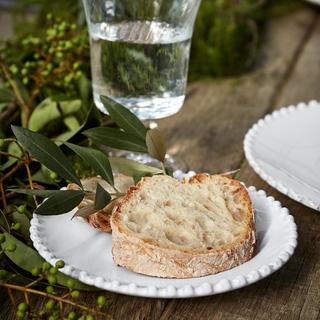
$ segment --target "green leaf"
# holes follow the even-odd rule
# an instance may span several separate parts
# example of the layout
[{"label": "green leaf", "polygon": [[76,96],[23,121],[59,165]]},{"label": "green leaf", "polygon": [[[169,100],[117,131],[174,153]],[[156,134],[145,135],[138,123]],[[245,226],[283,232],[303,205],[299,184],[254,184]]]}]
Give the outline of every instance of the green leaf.
[{"label": "green leaf", "polygon": [[[95,111],[96,113],[96,108],[92,108],[92,106],[88,111],[82,124],[77,128],[74,127],[74,129],[67,131],[61,134],[54,138],[54,140],[57,145],[61,145],[64,141],[67,141],[77,134],[79,131],[83,129],[90,119],[92,122],[92,116],[93,118]],[[69,124],[67,125],[70,129],[70,121]]]},{"label": "green leaf", "polygon": [[147,148],[145,142],[138,138],[132,135],[115,128],[97,127],[84,131],[83,134],[92,139],[96,143],[109,146],[110,147],[118,149],[131,151],[138,152],[147,153]]},{"label": "green leaf", "polygon": [[75,116],[71,115],[72,116],[68,116],[63,119],[63,121],[66,126],[70,131],[74,131],[78,129],[80,126],[80,124],[78,120]]},{"label": "green leaf", "polygon": [[73,113],[75,113],[81,110],[81,107],[82,103],[80,99],[75,99],[77,100],[65,101],[61,101],[59,104],[59,106],[64,116],[65,115],[69,115]]},{"label": "green leaf", "polygon": [[70,211],[76,207],[80,203],[84,197],[85,193],[81,190],[60,190],[60,192],[55,193],[45,200],[41,205],[36,208],[35,213],[42,215],[56,215],[65,213]]},{"label": "green leaf", "polygon": [[50,177],[50,173],[51,171],[47,168],[45,166],[41,165],[41,168],[36,172],[32,175],[32,180],[38,182],[45,184],[56,185],[56,183],[52,181],[52,180]]},{"label": "green leaf", "polygon": [[49,197],[57,193],[62,193],[66,191],[62,190],[41,190],[23,189],[18,189],[10,188],[6,190],[9,191],[24,194],[29,195],[33,195],[41,197]]},{"label": "green leaf", "polygon": [[91,90],[91,85],[89,80],[83,75],[82,74],[78,81],[78,88],[80,96],[82,101],[87,102],[89,99],[90,94]]},{"label": "green leaf", "polygon": [[10,230],[10,226],[4,212],[0,209],[0,224],[5,230],[9,232]]},{"label": "green leaf", "polygon": [[[9,252],[5,251],[6,256],[15,264],[24,270],[31,273],[32,269],[37,267],[41,267],[43,262],[45,261],[36,251],[8,233],[5,234],[6,241],[1,244],[2,250],[9,244],[15,244],[17,249],[13,252]],[[58,284],[66,286],[67,284],[67,280],[71,278],[65,275],[60,272],[58,272],[57,276],[57,280]],[[95,290],[94,288],[84,284],[77,280],[74,280],[75,285],[74,289],[85,290]]]},{"label": "green leaf", "polygon": [[135,136],[139,138],[143,141],[145,141],[147,130],[142,122],[131,112],[127,108],[111,99],[105,96],[101,96],[101,100],[105,107],[109,113],[113,121],[117,123],[117,125],[121,128],[126,132]]},{"label": "green leaf", "polygon": [[49,98],[46,98],[48,99],[43,100],[34,110],[31,115],[29,122],[28,128],[33,131],[38,131],[42,129],[50,122],[61,117],[61,114],[57,106],[57,103],[51,100],[53,99]]},{"label": "green leaf", "polygon": [[111,196],[98,182],[96,189],[95,201],[94,205],[95,209],[101,210],[102,209],[108,204],[109,204],[111,200]]},{"label": "green leaf", "polygon": [[1,87],[0,90],[0,100],[1,104],[3,102],[10,102],[14,99],[14,95],[11,90],[8,89],[4,87]]},{"label": "green leaf", "polygon": [[[22,152],[20,148],[17,144],[16,142],[10,142],[9,146],[8,144],[8,150],[7,148],[8,153],[9,153],[18,157],[20,157],[22,156]],[[15,163],[17,162],[17,159],[12,157],[8,157],[8,160],[2,165],[1,166],[1,170],[3,170],[3,171],[7,169]]]},{"label": "green leaf", "polygon": [[90,165],[93,170],[110,184],[112,185],[114,184],[114,180],[112,171],[108,158],[104,153],[99,150],[94,149],[80,146],[74,144],[68,143],[63,143],[77,154],[89,165]]},{"label": "green leaf", "polygon": [[30,241],[30,222],[28,218],[23,214],[21,214],[17,212],[13,212],[12,216],[12,220],[16,223],[20,223],[21,226],[19,230],[18,231],[24,238],[26,241]]},{"label": "green leaf", "polygon": [[109,160],[114,171],[124,174],[124,175],[133,176],[140,174],[149,175],[161,174],[164,172],[159,168],[158,168],[150,166],[131,160],[125,158],[117,157],[110,157]]},{"label": "green leaf", "polygon": [[80,181],[70,163],[66,157],[60,149],[51,140],[46,137],[42,135],[23,128],[22,127],[12,126],[12,129],[19,142],[23,145],[26,150],[30,153],[39,161],[44,165],[62,177],[75,183],[82,186]]},{"label": "green leaf", "polygon": [[80,217],[85,218],[99,211],[99,209],[96,209],[94,205],[88,205],[88,206],[78,209],[71,219],[73,219],[75,217]]}]

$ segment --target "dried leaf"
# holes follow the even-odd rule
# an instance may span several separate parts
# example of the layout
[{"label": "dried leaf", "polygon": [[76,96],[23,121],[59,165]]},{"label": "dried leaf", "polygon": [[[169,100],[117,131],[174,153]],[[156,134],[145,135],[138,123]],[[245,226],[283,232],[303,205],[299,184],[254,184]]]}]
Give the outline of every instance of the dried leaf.
[{"label": "dried leaf", "polygon": [[101,210],[102,209],[108,204],[109,204],[111,200],[111,196],[98,182],[96,189],[95,201],[94,205],[95,209]]},{"label": "dried leaf", "polygon": [[160,162],[164,162],[166,153],[166,145],[163,137],[161,133],[158,129],[149,129],[146,136],[146,141],[148,152],[152,157],[160,161]]}]

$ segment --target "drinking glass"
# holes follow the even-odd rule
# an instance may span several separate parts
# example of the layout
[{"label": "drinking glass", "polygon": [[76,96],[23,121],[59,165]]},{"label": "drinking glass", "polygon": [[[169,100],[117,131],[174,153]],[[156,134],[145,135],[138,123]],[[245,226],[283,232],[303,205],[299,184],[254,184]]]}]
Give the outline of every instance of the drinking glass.
[{"label": "drinking glass", "polygon": [[102,113],[107,113],[99,96],[104,95],[127,107],[142,120],[151,120],[166,117],[177,113],[182,106],[185,98],[191,39],[196,16],[201,0],[83,0],[84,7],[90,38],[91,64],[93,95],[95,104]]}]

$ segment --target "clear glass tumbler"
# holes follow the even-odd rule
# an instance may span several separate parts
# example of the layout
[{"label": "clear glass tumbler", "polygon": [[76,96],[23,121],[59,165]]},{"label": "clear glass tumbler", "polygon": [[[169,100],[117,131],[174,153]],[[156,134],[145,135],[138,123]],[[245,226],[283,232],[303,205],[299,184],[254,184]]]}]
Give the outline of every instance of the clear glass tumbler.
[{"label": "clear glass tumbler", "polygon": [[94,99],[96,105],[102,112],[107,113],[100,99],[100,95],[105,95],[124,105],[132,111],[142,120],[151,120],[165,117],[175,114],[182,107],[185,97],[191,40],[195,18],[201,0],[83,0],[90,37],[92,82]]}]

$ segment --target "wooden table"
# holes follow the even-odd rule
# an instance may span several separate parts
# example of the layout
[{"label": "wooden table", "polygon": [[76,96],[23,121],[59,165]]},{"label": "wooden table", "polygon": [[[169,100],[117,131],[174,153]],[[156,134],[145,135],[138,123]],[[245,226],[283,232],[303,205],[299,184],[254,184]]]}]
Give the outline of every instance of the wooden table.
[{"label": "wooden table", "polygon": [[[187,100],[181,112],[167,119],[159,121],[160,126],[167,138],[171,154],[177,154],[187,161],[190,169],[214,173],[240,168],[237,177],[246,183],[265,190],[289,208],[298,226],[299,243],[294,255],[282,269],[265,279],[248,287],[224,294],[195,299],[160,299],[138,298],[105,292],[111,304],[109,310],[114,319],[225,319],[316,319],[320,320],[320,213],[301,205],[278,192],[261,180],[250,167],[244,156],[242,143],[245,133],[259,118],[279,107],[320,98],[320,15],[316,8],[308,7],[288,15],[275,18],[268,24],[259,63],[253,72],[234,79],[193,83],[189,86]],[[0,319],[13,319],[6,295],[0,295]],[[96,294],[84,294],[84,300],[91,301],[95,299]]]}]

